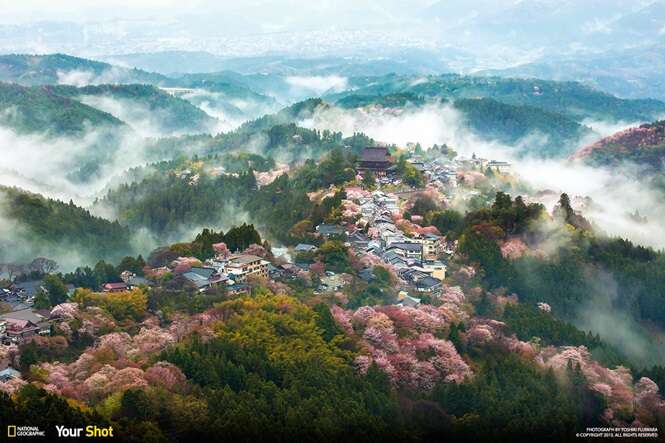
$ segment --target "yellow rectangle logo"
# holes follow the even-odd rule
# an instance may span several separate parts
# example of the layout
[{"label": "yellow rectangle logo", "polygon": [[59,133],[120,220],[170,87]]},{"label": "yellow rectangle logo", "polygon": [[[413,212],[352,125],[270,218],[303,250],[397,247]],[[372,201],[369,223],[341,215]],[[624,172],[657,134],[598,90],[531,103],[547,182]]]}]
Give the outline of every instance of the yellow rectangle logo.
[{"label": "yellow rectangle logo", "polygon": [[7,436],[10,437],[16,437],[16,426],[14,425],[8,425],[7,428]]}]

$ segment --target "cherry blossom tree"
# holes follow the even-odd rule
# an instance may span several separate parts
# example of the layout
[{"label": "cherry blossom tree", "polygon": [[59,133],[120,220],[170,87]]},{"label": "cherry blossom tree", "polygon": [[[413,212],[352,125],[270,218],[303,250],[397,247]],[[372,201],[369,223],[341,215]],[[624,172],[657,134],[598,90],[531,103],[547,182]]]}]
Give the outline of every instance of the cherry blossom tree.
[{"label": "cherry blossom tree", "polygon": [[152,354],[163,350],[170,344],[176,341],[175,337],[168,331],[158,328],[141,328],[138,334],[132,338],[132,345],[133,349],[130,353],[134,355],[140,356],[148,354]]},{"label": "cherry blossom tree", "polygon": [[19,354],[19,348],[15,345],[4,345],[0,344],[0,370],[6,369],[9,366],[15,366],[17,362]]},{"label": "cherry blossom tree", "polygon": [[351,317],[348,311],[344,310],[340,306],[336,305],[331,305],[330,311],[337,324],[348,334],[351,334],[353,331],[353,327],[351,321]]},{"label": "cherry blossom tree", "polygon": [[192,267],[196,267],[201,266],[200,260],[194,257],[179,257],[170,264],[172,268],[174,273],[181,274],[189,271]]},{"label": "cherry blossom tree", "polygon": [[390,306],[369,307],[365,306],[355,311],[351,317],[341,308],[330,309],[339,325],[348,333],[353,324],[353,330],[361,339],[367,352],[362,358],[355,358],[354,365],[359,372],[365,371],[372,362],[390,378],[391,382],[397,387],[427,391],[431,390],[438,381],[461,383],[473,375],[470,368],[457,352],[453,344],[446,340],[435,338],[434,334],[446,327],[446,318],[440,310],[432,306],[417,308]]},{"label": "cherry blossom tree", "polygon": [[504,243],[501,247],[501,253],[504,258],[516,259],[519,258],[529,251],[529,247],[520,239],[515,237],[510,239]]},{"label": "cherry blossom tree", "polygon": [[27,382],[20,378],[11,378],[8,380],[0,383],[0,392],[4,392],[7,394],[12,395],[19,391],[23,386],[27,384]]},{"label": "cherry blossom tree", "polygon": [[58,317],[69,320],[73,319],[78,317],[79,313],[79,308],[77,303],[64,303],[54,306],[49,314],[53,317]]},{"label": "cherry blossom tree", "polygon": [[214,252],[216,257],[225,258],[230,257],[231,253],[227,246],[225,242],[220,242],[212,245]]},{"label": "cherry blossom tree", "polygon": [[441,292],[440,299],[445,302],[461,305],[465,303],[466,299],[465,295],[461,287],[457,286],[452,286],[444,285]]},{"label": "cherry blossom tree", "polygon": [[325,275],[325,264],[319,261],[317,261],[309,265],[309,269],[312,274],[317,276],[322,277]]},{"label": "cherry blossom tree", "polygon": [[159,361],[152,366],[145,372],[145,378],[150,385],[159,386],[171,391],[174,390],[181,390],[186,384],[186,377],[178,367],[168,362]]},{"label": "cherry blossom tree", "polygon": [[256,244],[252,244],[244,250],[243,253],[244,254],[252,255],[257,256],[262,258],[266,258],[270,257],[270,253],[264,246]]}]

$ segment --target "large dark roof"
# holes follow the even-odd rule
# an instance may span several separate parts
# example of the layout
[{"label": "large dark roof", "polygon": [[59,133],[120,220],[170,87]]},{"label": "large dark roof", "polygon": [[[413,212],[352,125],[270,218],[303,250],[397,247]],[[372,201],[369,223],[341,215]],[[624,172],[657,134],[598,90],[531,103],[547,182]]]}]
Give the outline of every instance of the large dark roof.
[{"label": "large dark roof", "polygon": [[393,249],[398,249],[410,251],[414,252],[418,251],[419,253],[422,249],[422,245],[418,243],[417,243],[395,242],[397,243],[391,243],[387,248],[388,252],[389,251]]},{"label": "large dark roof", "polygon": [[360,161],[367,162],[390,162],[390,155],[387,147],[368,147],[363,150]]},{"label": "large dark roof", "polygon": [[206,279],[210,279],[211,276],[216,272],[215,269],[211,268],[201,267],[192,267],[190,270],[191,273],[193,273],[197,274]]}]

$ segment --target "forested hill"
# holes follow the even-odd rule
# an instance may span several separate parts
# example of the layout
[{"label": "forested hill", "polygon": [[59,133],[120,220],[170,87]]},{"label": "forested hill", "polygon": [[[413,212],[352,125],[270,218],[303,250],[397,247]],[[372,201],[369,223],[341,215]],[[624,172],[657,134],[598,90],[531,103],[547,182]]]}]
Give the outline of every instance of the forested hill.
[{"label": "forested hill", "polygon": [[[325,211],[307,198],[307,192],[352,180],[355,176],[355,155],[343,151],[338,144],[320,163],[309,160],[291,176],[283,174],[269,184],[259,187],[254,174],[250,170],[236,174],[214,175],[216,160],[209,158],[206,162],[168,163],[139,182],[122,185],[108,193],[97,205],[114,211],[122,224],[135,229],[146,228],[162,240],[172,239],[195,226],[207,226],[215,228],[226,228],[229,223],[249,220],[255,222],[269,240],[277,240],[286,244],[295,244],[301,239],[293,236],[291,230],[295,224],[307,219],[315,225],[322,222]],[[193,180],[182,171],[197,175],[198,179]],[[334,202],[339,207],[339,199]]]},{"label": "forested hill", "polygon": [[513,144],[531,135],[547,137],[536,153],[532,147],[529,153],[546,157],[566,154],[577,145],[578,140],[582,137],[591,133],[591,129],[558,112],[553,112],[527,105],[512,105],[503,103],[493,99],[482,98],[480,99],[461,99],[455,101],[454,107],[462,112],[470,129],[483,138],[489,140],[497,140],[506,144]]},{"label": "forested hill", "polygon": [[630,128],[600,140],[593,144],[583,148],[574,155],[574,159],[581,159],[595,165],[614,165],[628,161],[639,164],[655,171],[662,171],[665,160],[665,120]]},{"label": "forested hill", "polygon": [[207,132],[214,128],[217,121],[200,109],[187,101],[172,95],[154,86],[137,84],[118,85],[104,84],[106,85],[88,86],[79,88],[72,86],[47,86],[43,88],[56,94],[72,98],[113,114],[130,125],[134,124],[138,120],[149,120],[157,130],[163,133],[178,132]]},{"label": "forested hill", "polygon": [[[23,252],[27,259],[37,256],[53,256],[55,251],[64,251],[77,256],[86,255],[97,258],[116,259],[130,249],[129,231],[118,224],[92,215],[86,210],[73,204],[47,198],[15,188],[0,186],[0,221],[6,224],[16,226],[12,236],[3,236],[3,242],[10,242],[0,246],[0,251],[11,252],[13,258],[19,252]],[[0,257],[2,261],[7,257]]]},{"label": "forested hill", "polygon": [[[457,99],[433,98],[408,92],[382,95],[347,95],[335,102],[335,106],[348,110],[359,109],[371,113],[379,108],[384,109],[398,109],[408,111],[416,111],[426,106],[450,106],[461,112],[466,127],[482,139],[498,141],[508,145],[516,145],[529,136],[536,136],[540,139],[538,143],[529,145],[529,154],[546,157],[570,154],[578,144],[580,138],[591,133],[591,129],[564,114],[533,106],[508,104],[492,98],[465,98]],[[319,110],[325,110],[333,106],[322,103],[317,104]],[[520,153],[527,153],[525,148]]]},{"label": "forested hill", "polygon": [[643,99],[638,100],[622,99],[576,82],[561,82],[545,80],[465,76],[454,74],[421,77],[389,75],[384,77],[358,77],[349,80],[349,89],[344,92],[331,95],[326,98],[335,101],[349,95],[367,95],[371,96],[404,93],[409,93],[427,98],[452,99],[477,98],[492,98],[507,104],[516,105],[527,105],[562,114],[578,121],[586,119],[604,119],[636,121],[648,121],[665,112],[665,103],[657,100]]},{"label": "forested hill", "polygon": [[359,152],[364,147],[373,145],[375,141],[361,133],[350,134],[346,137],[341,132],[304,128],[297,124],[322,110],[327,109],[331,106],[320,99],[309,99],[289,106],[274,114],[268,114],[257,119],[245,122],[235,130],[211,136],[207,135],[173,137],[154,140],[149,148],[150,156],[156,160],[163,158],[172,158],[178,154],[191,152],[191,147],[195,147],[200,155],[212,155],[237,151],[246,152],[250,147],[264,155],[272,156],[281,155],[281,161],[288,162],[320,158],[335,148],[347,147],[353,152]]},{"label": "forested hill", "polygon": [[[193,104],[214,113],[219,118],[225,117],[242,120],[273,112],[281,106],[273,96],[268,95],[257,92],[249,87],[242,76],[232,73],[231,77],[222,74],[218,76],[213,74],[190,74],[163,82],[164,87],[176,88],[175,91],[182,97]],[[240,78],[236,81],[236,76]]]},{"label": "forested hill", "polygon": [[122,126],[125,124],[110,114],[94,108],[68,97],[64,97],[45,87],[27,87],[0,82],[0,124],[10,127],[20,133],[47,133],[51,135],[71,135],[82,132],[91,128],[99,129]]},{"label": "forested hill", "polygon": [[221,93],[228,97],[255,100],[272,100],[270,97],[256,92],[250,86],[251,82],[250,78],[231,72],[218,72],[220,73],[187,74],[167,80],[163,86],[168,86],[184,88],[198,88]]},{"label": "forested hill", "polygon": [[25,85],[36,85],[65,83],[69,84],[92,83],[143,83],[156,84],[166,79],[162,75],[135,69],[130,69],[114,66],[110,64],[62,54],[37,55],[21,54],[11,54],[7,55],[0,55],[0,80],[19,83]]}]

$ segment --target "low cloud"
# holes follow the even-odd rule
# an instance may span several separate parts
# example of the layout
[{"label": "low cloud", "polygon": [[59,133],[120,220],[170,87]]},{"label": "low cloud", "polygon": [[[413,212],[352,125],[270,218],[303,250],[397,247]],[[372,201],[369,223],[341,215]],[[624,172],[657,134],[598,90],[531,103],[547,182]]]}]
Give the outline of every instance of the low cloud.
[{"label": "low cloud", "polygon": [[[449,105],[427,105],[402,109],[358,109],[346,110],[334,107],[320,111],[310,118],[301,122],[304,127],[338,130],[349,136],[354,132],[363,132],[380,142],[393,143],[403,147],[408,143],[419,143],[426,148],[435,144],[446,144],[456,150],[462,157],[470,157],[473,153],[484,158],[510,161],[519,179],[529,186],[535,195],[537,191],[548,190],[559,194],[566,191],[571,197],[590,197],[594,205],[582,208],[585,216],[608,235],[621,236],[640,244],[657,248],[665,248],[665,199],[659,191],[650,189],[641,176],[640,169],[629,165],[609,168],[593,167],[563,158],[543,159],[533,154],[538,146],[548,140],[541,134],[532,133],[511,145],[485,140],[469,130],[461,113]],[[583,122],[594,130],[593,138],[583,138],[575,146],[561,150],[577,149],[597,139],[635,124],[628,122],[588,121]],[[628,215],[636,211],[647,219],[639,221]],[[551,209],[553,202],[547,202]]]},{"label": "low cloud", "polygon": [[216,124],[210,124],[208,128],[202,127],[189,127],[168,109],[152,109],[146,104],[138,100],[124,99],[117,98],[106,95],[85,95],[78,98],[82,103],[108,113],[128,124],[139,134],[144,137],[157,137],[166,135],[177,136],[192,133],[206,132],[206,128],[210,132],[214,131]]},{"label": "low cloud", "polygon": [[60,70],[56,72],[58,84],[75,86],[80,87],[91,85],[108,84],[112,84],[125,82],[129,80],[125,72],[120,68],[113,66],[113,67],[106,69],[100,73],[86,70],[72,70],[66,71]]},{"label": "low cloud", "polygon": [[592,286],[593,291],[578,310],[576,323],[582,330],[591,330],[600,335],[604,341],[612,345],[633,361],[645,366],[665,363],[665,349],[662,344],[656,344],[647,330],[630,315],[626,312],[628,308],[620,299],[626,295],[620,293],[618,286],[611,274],[602,271],[594,270],[586,277]]},{"label": "low cloud", "polygon": [[236,129],[245,122],[276,111],[277,109],[277,102],[273,105],[249,99],[232,98],[223,93],[209,91],[202,89],[192,89],[191,91],[183,95],[182,98],[197,106],[209,115],[217,119],[218,123],[212,131],[213,133],[228,132]]},{"label": "low cloud", "polygon": [[287,83],[294,89],[310,93],[317,96],[323,95],[325,93],[338,92],[347,89],[348,79],[345,77],[334,75],[328,76],[290,76],[286,78]]}]

